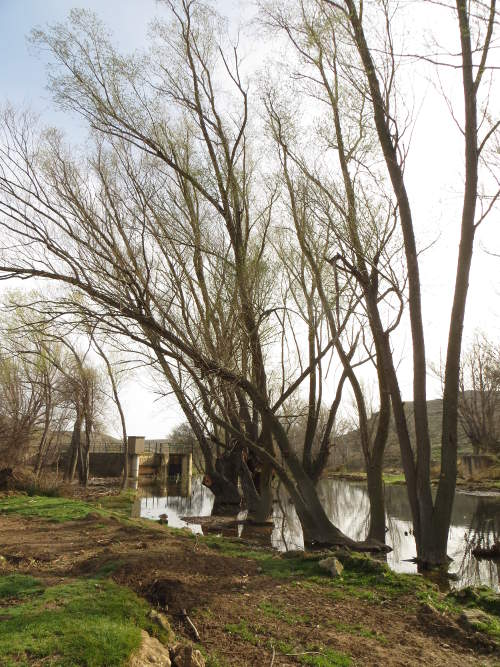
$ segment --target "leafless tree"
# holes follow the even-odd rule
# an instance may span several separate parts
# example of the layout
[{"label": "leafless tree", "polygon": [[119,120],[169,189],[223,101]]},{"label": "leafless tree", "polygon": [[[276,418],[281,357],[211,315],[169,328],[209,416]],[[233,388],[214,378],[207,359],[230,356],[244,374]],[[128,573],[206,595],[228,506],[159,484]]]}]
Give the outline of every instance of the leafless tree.
[{"label": "leafless tree", "polygon": [[460,377],[459,410],[459,416],[462,427],[472,444],[475,453],[486,452],[497,453],[500,449],[500,356],[498,347],[488,340],[484,334],[477,333],[462,357]]},{"label": "leafless tree", "polygon": [[[220,446],[252,452],[260,460],[259,503],[270,508],[270,483],[273,472],[281,479],[294,503],[308,542],[355,544],[340,532],[328,518],[316,492],[315,481],[291,446],[280,417],[280,407],[309,377],[343,332],[330,329],[328,341],[298,369],[286,359],[284,376],[278,382],[273,354],[282,339],[284,305],[278,290],[281,266],[269,242],[275,196],[266,188],[252,158],[248,91],[243,81],[237,51],[224,49],[218,16],[199,2],[167,2],[173,24],[156,26],[158,41],[154,59],[124,58],[114,50],[101,25],[87,12],[71,12],[71,22],[35,36],[50,49],[61,67],[53,69],[52,85],[59,102],[82,113],[95,131],[93,152],[80,158],[70,151],[56,131],[35,140],[30,116],[17,121],[12,114],[5,115],[5,147],[2,153],[0,209],[5,237],[2,266],[3,275],[33,276],[62,281],[92,299],[94,316],[153,352],[160,367],[180,367],[196,387],[204,411],[225,437]],[[20,247],[20,240],[29,238],[29,243]],[[16,258],[8,250],[16,246]],[[166,103],[173,111],[165,114]]]},{"label": "leafless tree", "polygon": [[[497,184],[493,178],[493,190],[479,212],[478,202],[485,202],[480,196],[479,179],[481,170],[486,177],[485,188],[489,185],[492,165],[486,160],[489,143],[498,131],[499,123],[490,103],[489,94],[494,70],[489,68],[490,49],[497,25],[496,0],[487,3],[458,0],[454,3],[444,3],[444,8],[453,13],[460,41],[458,56],[449,56],[446,64],[460,72],[462,79],[464,123],[460,126],[464,144],[465,173],[459,247],[448,337],[444,381],[441,456],[441,473],[435,500],[431,491],[430,476],[430,442],[427,409],[426,350],[422,309],[422,296],[418,249],[412,210],[404,170],[406,151],[396,105],[397,91],[394,65],[397,59],[394,45],[392,8],[387,1],[370,8],[353,0],[323,0],[322,5],[331,12],[337,24],[337,33],[356,49],[357,57],[351,62],[355,78],[360,70],[363,74],[362,87],[376,131],[378,143],[397,204],[408,278],[408,298],[412,340],[414,417],[416,437],[415,448],[411,443],[394,360],[388,337],[381,341],[380,355],[394,414],[412,512],[418,559],[422,566],[445,564],[449,529],[456,484],[458,408],[461,344],[470,272],[476,229],[498,200]],[[385,41],[377,43],[368,26],[376,21],[385,31]],[[427,3],[429,13],[433,7],[432,3]]]}]

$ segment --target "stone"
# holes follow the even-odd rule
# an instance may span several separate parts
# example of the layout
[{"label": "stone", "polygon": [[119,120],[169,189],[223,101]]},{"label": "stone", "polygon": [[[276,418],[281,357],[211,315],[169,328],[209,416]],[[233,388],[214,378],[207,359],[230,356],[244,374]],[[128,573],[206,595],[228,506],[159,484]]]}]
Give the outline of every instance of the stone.
[{"label": "stone", "polygon": [[199,650],[195,649],[190,644],[177,644],[172,648],[173,660],[173,667],[205,667],[205,660]]},{"label": "stone", "polygon": [[324,570],[328,572],[332,577],[341,577],[343,570],[343,566],[337,558],[333,557],[328,557],[318,562],[319,567]]},{"label": "stone", "polygon": [[168,633],[169,639],[173,639],[174,635],[170,624],[165,614],[154,609],[150,610],[149,615],[150,619],[154,621]]},{"label": "stone", "polygon": [[162,667],[171,667],[171,663],[169,650],[155,638],[150,636],[147,632],[141,631],[142,642],[140,647],[137,652],[133,655],[129,663],[129,667],[147,667],[151,666]]}]

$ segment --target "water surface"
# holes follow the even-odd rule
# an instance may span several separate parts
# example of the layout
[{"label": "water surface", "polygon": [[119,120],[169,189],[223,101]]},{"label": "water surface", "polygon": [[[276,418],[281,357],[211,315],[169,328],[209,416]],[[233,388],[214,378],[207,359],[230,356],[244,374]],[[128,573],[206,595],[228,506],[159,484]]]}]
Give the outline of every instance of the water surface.
[{"label": "water surface", "polygon": [[[488,547],[500,538],[500,494],[486,494],[458,492],[455,499],[447,553],[453,560],[449,569],[458,579],[451,586],[460,586],[485,584],[499,591],[500,561],[477,560],[470,552],[476,546]],[[185,523],[181,517],[210,516],[213,503],[213,494],[201,484],[201,478],[193,478],[191,497],[180,497],[178,488],[174,487],[155,495],[151,489],[142,488],[143,496],[136,501],[135,515],[157,520],[161,514],[167,514],[170,527],[188,527],[195,533],[202,533],[204,529],[198,524]],[[345,534],[356,540],[363,540],[367,534],[369,503],[364,483],[333,479],[323,479],[318,486],[319,494],[330,518]],[[386,510],[387,542],[394,550],[387,555],[388,565],[395,571],[412,573],[417,571],[415,564],[408,561],[416,555],[412,528],[411,515],[406,490],[403,485],[386,486]],[[281,550],[303,549],[302,531],[292,504],[284,490],[278,489],[273,512],[274,527],[259,529],[241,525],[224,530],[224,534],[255,540]]]}]

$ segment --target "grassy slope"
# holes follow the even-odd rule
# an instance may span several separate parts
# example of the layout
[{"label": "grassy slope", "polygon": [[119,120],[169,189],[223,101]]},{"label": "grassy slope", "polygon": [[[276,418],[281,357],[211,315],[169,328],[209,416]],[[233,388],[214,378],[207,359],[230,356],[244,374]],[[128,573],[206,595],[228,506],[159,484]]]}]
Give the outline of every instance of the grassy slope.
[{"label": "grassy slope", "polygon": [[117,667],[125,663],[133,651],[139,647],[141,639],[140,628],[145,629],[152,634],[159,634],[162,630],[148,619],[149,606],[131,591],[112,582],[97,578],[81,579],[60,585],[44,587],[43,583],[30,576],[13,575],[0,577],[0,599],[2,603],[2,622],[0,626],[0,663],[6,667],[29,665],[31,660],[46,658],[45,664],[61,667],[84,665],[91,667]]},{"label": "grassy slope", "polygon": [[[140,630],[144,629],[161,640],[169,639],[164,630],[148,618],[149,605],[130,590],[102,577],[76,579],[61,585],[47,586],[40,580],[29,575],[14,574],[0,577],[0,608],[2,621],[0,625],[0,664],[9,667],[28,665],[34,660],[47,659],[44,663],[56,667],[73,667],[80,664],[89,667],[116,667],[126,664],[131,654],[140,644]],[[58,523],[82,519],[92,512],[125,520],[130,514],[134,493],[126,492],[117,496],[102,497],[97,504],[66,498],[17,495],[0,499],[0,513],[47,519]]]}]

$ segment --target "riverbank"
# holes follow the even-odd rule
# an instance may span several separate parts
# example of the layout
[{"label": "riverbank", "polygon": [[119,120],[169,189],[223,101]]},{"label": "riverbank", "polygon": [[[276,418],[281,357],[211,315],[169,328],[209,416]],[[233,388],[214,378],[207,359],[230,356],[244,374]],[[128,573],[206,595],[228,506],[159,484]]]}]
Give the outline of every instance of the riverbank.
[{"label": "riverbank", "polygon": [[[478,479],[471,479],[457,478],[456,486],[458,491],[477,492],[500,493],[500,478],[495,473],[495,477],[485,477]],[[366,482],[366,473],[359,471],[354,472],[344,471],[335,471],[327,470],[323,478],[334,479],[341,479],[353,482],[355,481]],[[395,470],[383,473],[383,480],[386,485],[405,485],[405,481],[404,472]],[[438,478],[431,479],[432,484],[437,484]]]},{"label": "riverbank", "polygon": [[[84,500],[17,495],[0,498],[0,663],[7,665],[124,665],[140,644],[142,630],[171,646],[178,642],[191,643],[204,654],[207,666],[248,665],[314,665],[322,667],[337,665],[495,665],[499,657],[491,652],[500,641],[499,597],[491,593],[475,600],[442,594],[419,576],[392,574],[382,563],[344,556],[343,577],[333,579],[320,569],[317,557],[305,558],[298,553],[287,558],[271,551],[242,545],[238,540],[195,536],[184,530],[176,530],[143,520],[129,519],[134,494],[129,493]],[[170,626],[150,618],[151,607],[165,612]],[[476,620],[463,616],[466,603],[478,607]],[[183,612],[187,612],[201,638],[197,643]],[[57,646],[52,639],[56,624],[59,632]],[[19,623],[29,610],[31,623]],[[77,661],[90,654],[93,658],[86,663]],[[116,650],[109,654],[110,640]]]}]

